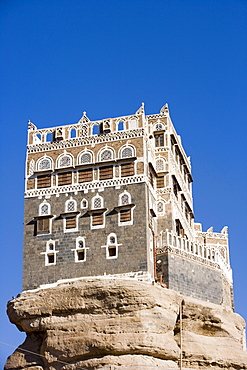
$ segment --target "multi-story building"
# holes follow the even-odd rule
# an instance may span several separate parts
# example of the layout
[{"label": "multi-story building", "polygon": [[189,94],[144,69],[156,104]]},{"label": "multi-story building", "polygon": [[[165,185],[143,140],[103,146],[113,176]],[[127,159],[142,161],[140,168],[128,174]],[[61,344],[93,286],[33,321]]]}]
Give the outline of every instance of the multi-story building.
[{"label": "multi-story building", "polygon": [[158,114],[145,115],[143,103],[139,110],[133,115],[90,121],[85,112],[78,123],[51,128],[39,129],[29,121],[26,166],[24,262],[23,277],[23,290],[32,289],[62,280],[93,276],[132,277],[151,281],[162,277],[167,287],[188,295],[218,303],[232,305],[232,281],[229,260],[227,226],[218,234],[211,228],[203,232],[200,224],[194,222],[192,191],[191,159],[185,154],[181,141],[172,123],[167,105],[163,106]]}]

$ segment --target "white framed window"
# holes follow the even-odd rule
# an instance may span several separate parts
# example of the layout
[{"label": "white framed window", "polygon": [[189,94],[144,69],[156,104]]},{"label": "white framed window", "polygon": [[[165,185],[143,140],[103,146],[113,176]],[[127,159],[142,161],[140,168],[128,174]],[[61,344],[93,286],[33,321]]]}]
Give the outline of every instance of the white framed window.
[{"label": "white framed window", "polygon": [[84,151],[78,155],[78,164],[85,164],[92,163],[93,161],[93,154],[89,151]]},{"label": "white framed window", "polygon": [[73,232],[78,231],[78,214],[73,214],[73,212],[70,216],[69,214],[64,217],[63,218],[64,230],[65,234],[67,232]]},{"label": "white framed window", "polygon": [[165,202],[161,200],[157,202],[157,211],[158,215],[161,215],[165,214]]},{"label": "white framed window", "polygon": [[159,131],[165,131],[166,129],[165,125],[159,120],[153,125],[153,130],[154,132]]},{"label": "white framed window", "polygon": [[104,207],[104,201],[103,197],[98,194],[92,198],[92,209],[99,209]]},{"label": "white framed window", "polygon": [[110,148],[106,148],[108,149],[104,149],[100,152],[99,156],[99,160],[100,162],[109,161],[114,159],[114,153],[112,149]]},{"label": "white framed window", "polygon": [[130,131],[131,129],[135,129],[138,128],[138,122],[136,118],[131,118],[129,121],[129,127]]},{"label": "white framed window", "polygon": [[97,124],[96,124],[92,126],[92,135],[98,135],[100,132],[100,126]]},{"label": "white framed window", "polygon": [[47,251],[43,252],[40,253],[45,255],[45,266],[56,265],[56,255],[59,251],[56,250],[56,245],[55,241],[50,239],[46,243],[46,250]]},{"label": "white framed window", "polygon": [[119,204],[120,206],[127,205],[131,204],[131,196],[129,192],[125,191],[119,195]]},{"label": "white framed window", "polygon": [[117,237],[115,233],[110,233],[107,237],[107,244],[103,246],[100,247],[102,248],[106,248],[106,259],[116,259],[118,258],[119,250],[118,246],[122,245],[117,242]]},{"label": "white framed window", "polygon": [[126,146],[120,149],[120,158],[125,158],[134,157],[135,153],[135,149],[131,146]]},{"label": "white framed window", "polygon": [[[105,226],[105,216],[104,201],[103,197],[98,194],[96,194],[92,199],[91,203],[91,207],[93,211],[91,211],[91,229],[104,228]],[[97,211],[98,209],[98,213]]]},{"label": "white framed window", "polygon": [[53,162],[51,158],[45,155],[44,157],[40,158],[37,162],[37,171],[39,171],[52,170],[53,164]]},{"label": "white framed window", "polygon": [[85,209],[88,208],[88,201],[84,198],[83,200],[82,198],[81,205],[81,209]]},{"label": "white framed window", "polygon": [[76,138],[77,137],[77,133],[76,129],[72,128],[70,131],[69,137],[72,138]]},{"label": "white framed window", "polygon": [[166,168],[166,163],[164,159],[162,158],[158,158],[156,161],[156,172],[164,172]]},{"label": "white framed window", "polygon": [[45,200],[39,205],[39,216],[43,216],[50,215],[51,213],[51,207],[49,203]]},{"label": "white framed window", "polygon": [[76,248],[70,250],[74,251],[75,261],[76,262],[85,262],[86,260],[86,256],[87,250],[90,248],[86,247],[85,240],[85,238],[83,237],[77,237],[76,240]]},{"label": "white framed window", "polygon": [[125,130],[125,122],[123,121],[118,121],[117,124],[117,131],[121,131]]},{"label": "white framed window", "polygon": [[60,168],[64,168],[73,166],[73,158],[71,154],[65,153],[61,155],[60,155],[57,160],[57,167]]},{"label": "white framed window", "polygon": [[120,226],[133,225],[133,211],[134,207],[131,204],[131,194],[126,191],[125,191],[119,195],[119,200],[118,219],[118,225]]},{"label": "white framed window", "polygon": [[77,210],[77,202],[71,197],[70,199],[65,202],[65,212],[76,212]]},{"label": "white framed window", "polygon": [[71,232],[78,231],[78,222],[79,212],[77,212],[77,202],[71,197],[70,199],[65,202],[65,214],[63,214],[63,220],[64,228],[64,232]]}]

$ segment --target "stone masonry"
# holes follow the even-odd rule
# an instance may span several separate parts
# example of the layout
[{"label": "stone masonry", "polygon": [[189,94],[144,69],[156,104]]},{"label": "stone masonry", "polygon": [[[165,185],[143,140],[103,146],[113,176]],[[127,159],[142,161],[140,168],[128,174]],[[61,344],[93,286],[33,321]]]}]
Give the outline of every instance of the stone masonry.
[{"label": "stone masonry", "polygon": [[23,291],[51,285],[61,281],[93,276],[131,277],[149,281],[159,280],[169,288],[189,296],[232,307],[232,277],[229,259],[227,226],[217,233],[211,228],[204,232],[201,225],[194,222],[191,164],[183,148],[181,138],[176,132],[172,122],[167,104],[162,107],[159,113],[146,116],[143,103],[134,115],[91,121],[85,113],[77,123],[58,127],[39,129],[29,121],[28,126],[28,141],[26,163],[25,198]]}]

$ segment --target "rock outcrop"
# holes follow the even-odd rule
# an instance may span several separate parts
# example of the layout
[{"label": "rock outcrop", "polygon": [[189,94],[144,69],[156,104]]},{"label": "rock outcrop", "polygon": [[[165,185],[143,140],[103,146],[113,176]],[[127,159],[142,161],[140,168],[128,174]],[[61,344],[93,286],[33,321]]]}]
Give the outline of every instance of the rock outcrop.
[{"label": "rock outcrop", "polygon": [[63,283],[51,288],[24,292],[8,303],[8,314],[11,322],[27,334],[26,340],[7,360],[4,370],[25,369],[33,370],[54,369],[70,370],[75,369],[118,369],[122,370],[180,369],[180,329],[179,312],[182,300],[184,300],[182,319],[182,369],[247,369],[247,355],[243,348],[243,335],[245,323],[241,317],[226,307],[213,304],[182,296],[175,292],[158,286],[132,280],[83,279],[72,282]]}]

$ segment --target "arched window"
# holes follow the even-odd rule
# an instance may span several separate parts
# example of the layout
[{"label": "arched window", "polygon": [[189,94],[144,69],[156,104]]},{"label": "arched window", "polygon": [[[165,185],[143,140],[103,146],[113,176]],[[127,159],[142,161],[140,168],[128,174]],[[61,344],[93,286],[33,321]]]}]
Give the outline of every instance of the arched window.
[{"label": "arched window", "polygon": [[46,250],[47,251],[43,252],[40,253],[45,255],[45,266],[54,265],[56,265],[56,254],[60,251],[56,251],[55,246],[55,242],[54,240],[50,240],[46,242]]},{"label": "arched window", "polygon": [[134,149],[132,147],[128,146],[129,147],[125,147],[121,149],[121,158],[126,158],[135,156],[134,155]]},{"label": "arched window", "polygon": [[157,211],[159,214],[163,214],[165,211],[165,205],[163,201],[159,201],[157,204]]},{"label": "arched window", "polygon": [[52,168],[52,161],[50,157],[45,156],[38,160],[37,165],[37,169],[38,171],[51,170]]},{"label": "arched window", "polygon": [[58,166],[59,168],[70,167],[73,165],[72,156],[67,154],[63,154],[63,155],[59,157],[58,162]]},{"label": "arched window", "polygon": [[76,212],[77,208],[77,205],[75,200],[71,199],[70,198],[67,202],[66,200],[65,207],[65,212]]},{"label": "arched window", "polygon": [[46,142],[52,142],[53,138],[53,137],[52,133],[47,133],[46,136]]},{"label": "arched window", "polygon": [[70,138],[75,138],[76,136],[76,129],[71,129],[70,132]]},{"label": "arched window", "polygon": [[165,126],[159,119],[153,126],[153,131],[165,131]]},{"label": "arched window", "polygon": [[75,257],[75,262],[82,262],[86,261],[86,251],[90,248],[86,248],[85,239],[84,237],[80,237],[76,238],[76,248],[71,250],[74,251]]},{"label": "arched window", "polygon": [[83,164],[92,163],[92,153],[90,152],[84,152],[80,154],[79,157],[79,164]]},{"label": "arched window", "polygon": [[113,158],[113,151],[109,149],[107,149],[103,150],[100,154],[100,161],[105,161],[112,160]]},{"label": "arched window", "polygon": [[118,122],[118,131],[121,131],[125,129],[124,127],[124,123],[125,122],[122,121]]},{"label": "arched window", "polygon": [[99,134],[100,130],[99,129],[99,125],[94,125],[92,128],[92,135],[96,135]]},{"label": "arched window", "polygon": [[106,258],[109,259],[114,259],[118,258],[118,247],[122,244],[118,244],[117,239],[117,237],[115,233],[110,233],[107,237],[107,245],[101,247],[107,248],[106,249]]},{"label": "arched window", "polygon": [[85,199],[84,198],[81,202],[81,208],[83,209],[88,208],[88,201]]},{"label": "arched window", "polygon": [[132,118],[131,120],[130,118],[129,125],[129,129],[136,129],[137,127],[137,119],[136,118]]},{"label": "arched window", "polygon": [[119,195],[119,202],[118,221],[118,225],[121,226],[128,225],[132,225],[133,223],[133,206],[131,203],[131,195],[126,191],[125,191]]},{"label": "arched window", "polygon": [[125,192],[121,194],[120,193],[119,200],[119,205],[127,205],[131,203],[131,197],[129,193]]},{"label": "arched window", "polygon": [[46,201],[42,202],[39,206],[39,216],[43,216],[50,215],[51,213],[51,208],[50,204]]},{"label": "arched window", "polygon": [[164,159],[160,158],[156,160],[156,170],[157,172],[161,172],[165,171],[165,163]]},{"label": "arched window", "polygon": [[94,209],[98,209],[103,208],[103,198],[101,196],[97,195],[96,196],[92,198],[92,208]]}]

